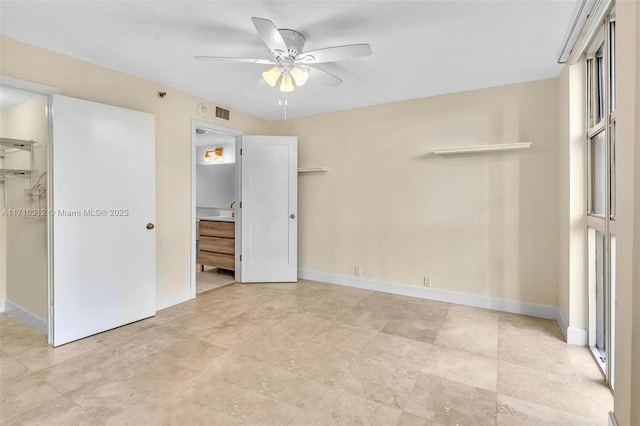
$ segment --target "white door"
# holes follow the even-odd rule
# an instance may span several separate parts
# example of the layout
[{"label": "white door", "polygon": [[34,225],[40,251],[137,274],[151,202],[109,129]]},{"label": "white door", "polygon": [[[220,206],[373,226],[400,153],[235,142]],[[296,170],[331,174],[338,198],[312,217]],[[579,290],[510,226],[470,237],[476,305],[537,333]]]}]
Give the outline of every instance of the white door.
[{"label": "white door", "polygon": [[287,136],[242,136],[241,141],[241,206],[239,210],[240,232],[240,281],[245,282],[297,282],[297,137]]},{"label": "white door", "polygon": [[154,115],[53,94],[52,189],[52,304],[52,344],[56,346],[155,315],[155,232],[152,228],[155,218],[155,124]]}]

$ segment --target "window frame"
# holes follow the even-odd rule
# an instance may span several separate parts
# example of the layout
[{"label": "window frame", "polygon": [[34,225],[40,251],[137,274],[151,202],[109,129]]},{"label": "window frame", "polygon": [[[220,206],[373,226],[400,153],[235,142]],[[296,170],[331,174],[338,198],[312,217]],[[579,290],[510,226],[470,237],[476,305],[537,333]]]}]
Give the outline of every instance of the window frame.
[{"label": "window frame", "polygon": [[[615,102],[615,57],[615,11],[611,10],[604,19],[599,30],[591,42],[585,54],[587,67],[586,74],[586,118],[587,128],[585,133],[586,151],[586,189],[587,243],[588,247],[592,230],[603,234],[604,242],[603,262],[604,282],[603,300],[597,301],[604,305],[605,313],[604,323],[605,343],[605,363],[601,362],[601,353],[596,347],[595,337],[596,315],[593,308],[596,304],[592,271],[594,258],[590,253],[587,260],[589,297],[589,345],[607,381],[613,390],[613,354],[615,349],[612,345],[614,340],[612,327],[613,323],[614,307],[612,290],[615,286],[615,278],[614,261],[615,250],[611,251],[612,235],[615,239],[615,175],[615,144],[614,133],[616,125]],[[604,168],[600,173],[604,179],[604,212],[595,213],[594,180],[594,171],[593,144],[596,136],[604,132],[605,142],[604,153],[605,157]],[[602,66],[599,70],[597,55],[602,48]],[[598,85],[600,78],[605,83]],[[602,117],[597,116],[602,112]],[[587,247],[587,253],[591,248]]]}]

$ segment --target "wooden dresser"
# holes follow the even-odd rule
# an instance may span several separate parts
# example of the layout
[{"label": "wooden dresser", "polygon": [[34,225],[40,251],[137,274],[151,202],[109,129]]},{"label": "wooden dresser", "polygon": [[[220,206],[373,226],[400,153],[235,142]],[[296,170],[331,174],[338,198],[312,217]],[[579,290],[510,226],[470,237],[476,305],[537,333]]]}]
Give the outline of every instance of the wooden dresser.
[{"label": "wooden dresser", "polygon": [[230,270],[235,270],[235,223],[233,222],[210,220],[200,220],[199,231],[199,245],[198,264]]}]

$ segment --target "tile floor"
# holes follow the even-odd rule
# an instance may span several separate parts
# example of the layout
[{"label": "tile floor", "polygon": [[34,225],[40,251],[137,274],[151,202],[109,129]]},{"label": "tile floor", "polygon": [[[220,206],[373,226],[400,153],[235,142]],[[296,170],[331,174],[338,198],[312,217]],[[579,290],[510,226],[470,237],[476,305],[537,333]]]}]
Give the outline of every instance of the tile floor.
[{"label": "tile floor", "polygon": [[196,276],[196,294],[198,294],[233,283],[235,279],[235,275],[233,271],[223,270],[222,269],[205,267],[204,271],[200,270],[200,265],[197,265]]},{"label": "tile floor", "polygon": [[556,322],[541,319],[407,297],[305,281],[294,284],[234,284],[204,293],[193,300],[159,312],[155,317],[54,349],[47,347],[44,336],[4,314],[0,315],[0,423],[11,425],[226,425],[247,424],[290,425],[605,425],[613,400],[586,348],[565,345]]}]

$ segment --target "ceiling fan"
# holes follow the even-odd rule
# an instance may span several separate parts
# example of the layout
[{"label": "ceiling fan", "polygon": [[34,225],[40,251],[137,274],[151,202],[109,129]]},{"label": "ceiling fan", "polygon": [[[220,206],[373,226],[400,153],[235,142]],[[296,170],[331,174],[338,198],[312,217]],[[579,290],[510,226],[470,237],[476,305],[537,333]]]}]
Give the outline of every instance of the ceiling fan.
[{"label": "ceiling fan", "polygon": [[344,81],[338,77],[314,66],[316,64],[341,61],[371,55],[372,51],[369,44],[357,44],[336,46],[304,52],[305,36],[297,31],[289,29],[279,29],[268,19],[252,17],[253,23],[258,33],[269,49],[271,58],[267,59],[259,59],[232,57],[202,56],[195,56],[194,59],[205,60],[240,62],[271,65],[262,75],[264,82],[273,87],[279,84],[281,92],[290,92],[305,84],[309,77],[309,69],[313,69],[313,79],[321,83],[331,86],[338,86]]}]

